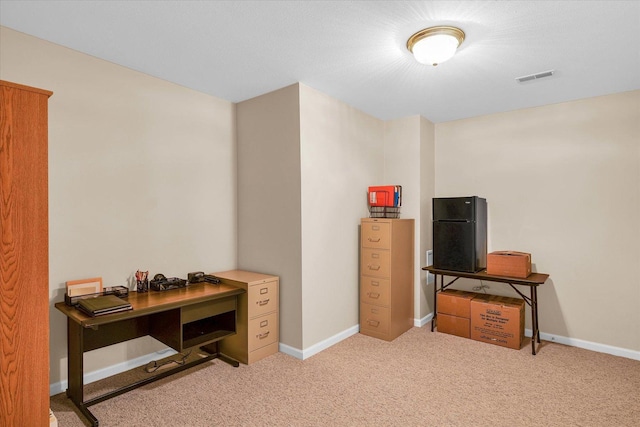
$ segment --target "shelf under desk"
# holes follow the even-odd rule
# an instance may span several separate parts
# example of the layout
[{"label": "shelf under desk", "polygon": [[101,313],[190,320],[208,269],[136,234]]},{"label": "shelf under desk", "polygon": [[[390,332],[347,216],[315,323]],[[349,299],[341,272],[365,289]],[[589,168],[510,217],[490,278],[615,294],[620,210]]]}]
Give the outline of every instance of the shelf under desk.
[{"label": "shelf under desk", "polygon": [[[67,395],[94,427],[99,425],[97,418],[89,411],[88,407],[131,390],[215,358],[219,358],[237,367],[237,362],[218,353],[218,341],[236,333],[236,318],[237,298],[244,290],[230,285],[199,283],[182,288],[159,292],[153,291],[145,293],[131,292],[126,299],[132,306],[134,310],[94,317],[88,316],[76,309],[61,302],[54,306],[67,316],[68,378]],[[147,335],[151,336],[179,352],[185,349],[197,346],[208,352],[208,356],[160,373],[151,375],[145,379],[86,401],[84,400],[83,363],[83,354],[87,352]]]}]

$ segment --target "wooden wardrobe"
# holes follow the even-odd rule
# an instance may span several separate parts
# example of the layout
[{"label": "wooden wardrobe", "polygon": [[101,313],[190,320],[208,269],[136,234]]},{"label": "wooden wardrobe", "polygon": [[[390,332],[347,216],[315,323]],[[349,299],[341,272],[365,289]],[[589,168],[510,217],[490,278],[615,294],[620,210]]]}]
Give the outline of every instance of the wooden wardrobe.
[{"label": "wooden wardrobe", "polygon": [[48,100],[52,92],[0,80],[0,426],[49,426],[49,275],[48,252]]}]

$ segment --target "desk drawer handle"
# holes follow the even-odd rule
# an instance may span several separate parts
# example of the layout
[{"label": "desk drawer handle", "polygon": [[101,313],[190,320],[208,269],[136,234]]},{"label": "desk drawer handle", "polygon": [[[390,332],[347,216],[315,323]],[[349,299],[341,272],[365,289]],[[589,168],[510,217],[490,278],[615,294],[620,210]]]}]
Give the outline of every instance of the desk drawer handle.
[{"label": "desk drawer handle", "polygon": [[368,268],[371,270],[377,271],[379,270],[381,266],[379,265],[377,265],[371,266],[369,263]]},{"label": "desk drawer handle", "polygon": [[370,326],[377,327],[379,326],[380,322],[376,320],[367,320],[367,322]]},{"label": "desk drawer handle", "polygon": [[371,242],[380,242],[381,239],[380,238],[374,239],[370,237],[368,237],[368,241]]},{"label": "desk drawer handle", "polygon": [[260,305],[258,306],[263,306],[268,304],[270,300],[271,299],[266,299],[265,300],[257,301],[256,304]]},{"label": "desk drawer handle", "polygon": [[373,299],[378,299],[380,295],[380,293],[370,292],[369,291],[368,296]]},{"label": "desk drawer handle", "polygon": [[270,331],[267,331],[267,332],[256,335],[256,338],[260,339],[264,339],[265,338],[269,335]]}]

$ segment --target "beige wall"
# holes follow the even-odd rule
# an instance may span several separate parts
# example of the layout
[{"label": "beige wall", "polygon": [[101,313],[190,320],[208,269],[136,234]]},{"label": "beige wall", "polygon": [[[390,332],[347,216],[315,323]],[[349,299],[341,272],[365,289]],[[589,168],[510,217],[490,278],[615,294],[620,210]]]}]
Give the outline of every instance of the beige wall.
[{"label": "beige wall", "polygon": [[298,349],[302,348],[302,326],[301,195],[300,144],[300,117],[299,86],[296,84],[237,104],[238,190],[238,268],[272,274],[280,276],[280,342]]},{"label": "beige wall", "polygon": [[420,268],[427,265],[424,252],[432,247],[431,201],[435,194],[434,163],[435,150],[434,143],[435,132],[433,123],[420,116],[414,116],[406,118],[386,121],[384,127],[384,162],[385,166],[384,182],[388,184],[399,184],[403,186],[403,201],[401,211],[401,218],[415,218],[414,277],[414,317],[416,321],[422,320],[431,313],[430,303],[433,289],[428,287],[426,281],[426,275]]},{"label": "beige wall", "polygon": [[237,107],[238,173],[238,254],[240,268],[277,274],[281,277],[280,324],[280,343],[291,348],[294,353],[305,356],[305,350],[358,324],[358,285],[359,281],[358,244],[358,227],[360,218],[367,216],[366,187],[371,182],[380,180],[383,172],[382,122],[305,85],[297,84],[239,103]]},{"label": "beige wall", "polygon": [[414,258],[414,318],[419,318],[421,300],[420,295],[420,287],[415,285],[420,282],[421,248],[422,225],[420,221],[421,197],[421,152],[422,148],[421,139],[421,119],[419,115],[406,118],[391,120],[384,122],[384,174],[383,181],[376,184],[401,185],[403,190],[401,213],[401,218],[415,219]]},{"label": "beige wall", "polygon": [[[435,196],[435,125],[425,118],[420,117],[420,164],[420,212],[416,219],[420,224],[421,233],[416,236],[416,240],[420,242],[420,259],[419,268],[429,265],[426,259],[425,252],[432,249],[432,200]],[[424,319],[433,312],[433,284],[427,284],[426,273],[420,270],[421,274],[417,292],[420,311],[416,317],[419,319]]]},{"label": "beige wall", "polygon": [[304,85],[300,85],[300,150],[302,217],[302,298],[303,338],[302,349],[306,349],[359,324],[359,229],[360,219],[368,216],[366,193],[367,186],[383,182],[383,128],[384,122],[357,110],[338,100]]},{"label": "beige wall", "polygon": [[[541,332],[637,351],[640,350],[640,277],[635,273],[640,263],[640,91],[624,93],[445,123],[436,125],[436,193],[440,197],[477,195],[487,198],[489,250],[517,250],[531,253],[535,271],[550,273],[550,280],[539,289]],[[491,285],[491,292],[505,291],[505,286]]]},{"label": "beige wall", "polygon": [[[105,286],[126,285],[137,268],[184,278],[189,271],[219,271],[236,267],[236,166],[233,104],[4,28],[0,29],[0,79],[54,91],[49,104],[49,166],[51,383],[66,379],[66,318],[52,306],[63,299],[65,280],[102,276]],[[89,372],[132,359],[166,347],[149,338],[141,339],[88,353],[85,359],[85,371]]]}]

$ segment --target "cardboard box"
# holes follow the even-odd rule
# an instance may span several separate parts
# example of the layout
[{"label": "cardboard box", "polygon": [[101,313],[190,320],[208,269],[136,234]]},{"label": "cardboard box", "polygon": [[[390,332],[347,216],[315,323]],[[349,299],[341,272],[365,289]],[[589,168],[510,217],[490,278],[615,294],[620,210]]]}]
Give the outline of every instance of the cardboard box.
[{"label": "cardboard box", "polygon": [[437,331],[440,332],[454,335],[466,338],[470,338],[470,319],[456,316],[449,315],[442,313],[438,313],[437,318]]},{"label": "cardboard box", "polygon": [[471,292],[450,289],[437,293],[437,313],[450,315],[470,319],[470,301],[478,294]]},{"label": "cardboard box", "polygon": [[471,317],[470,334],[472,339],[514,349],[520,349],[524,339],[524,306],[525,302],[521,299],[491,295],[479,294],[470,302],[471,310]]},{"label": "cardboard box", "polygon": [[528,253],[513,251],[495,251],[497,252],[492,252],[487,255],[487,263],[486,272],[490,275],[504,276],[518,278],[527,278],[531,273],[531,255]]}]

